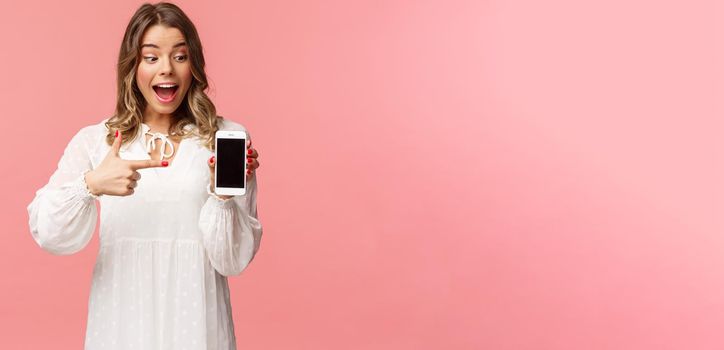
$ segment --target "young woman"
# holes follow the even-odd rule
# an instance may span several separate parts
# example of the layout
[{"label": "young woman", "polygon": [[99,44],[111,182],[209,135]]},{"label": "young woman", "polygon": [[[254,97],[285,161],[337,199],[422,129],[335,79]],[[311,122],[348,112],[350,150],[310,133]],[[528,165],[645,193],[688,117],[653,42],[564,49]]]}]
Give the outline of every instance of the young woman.
[{"label": "young woman", "polygon": [[252,260],[259,248],[262,231],[256,208],[258,154],[249,141],[247,193],[243,196],[217,196],[214,192],[214,135],[217,130],[247,130],[240,124],[216,115],[215,107],[203,91],[208,87],[201,43],[194,25],[177,6],[167,3],[143,4],[132,17],[124,35],[117,67],[118,96],[115,115],[98,123],[81,128],[70,141],[48,183],[39,190],[27,208],[32,236],[42,249],[58,255],[72,254],[84,248],[91,239],[97,217],[96,198],[101,204],[100,246],[92,278],[85,343],[85,349],[236,349],[227,277],[240,274]]}]

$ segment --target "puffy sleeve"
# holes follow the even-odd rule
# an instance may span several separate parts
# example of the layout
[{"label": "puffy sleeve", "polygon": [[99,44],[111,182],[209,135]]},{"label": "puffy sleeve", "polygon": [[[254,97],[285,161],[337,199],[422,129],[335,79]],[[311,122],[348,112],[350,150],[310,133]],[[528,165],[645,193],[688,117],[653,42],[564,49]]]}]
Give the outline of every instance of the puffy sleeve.
[{"label": "puffy sleeve", "polygon": [[91,238],[96,225],[97,217],[97,209],[95,203],[95,197],[88,190],[84,180],[85,172],[92,169],[89,153],[89,142],[88,126],[74,135],[62,154],[56,170],[51,176],[48,183],[37,191],[31,203],[27,206],[30,230],[33,238],[41,248],[55,255],[68,255],[78,252],[87,245]]},{"label": "puffy sleeve", "polygon": [[[259,248],[263,230],[257,214],[257,178],[256,174],[248,180],[246,194],[242,196],[237,195],[225,200],[211,193],[202,207],[199,219],[199,227],[202,232],[203,240],[206,251],[212,265],[221,275],[228,276],[239,275],[253,259]],[[251,140],[251,136],[247,133],[247,137]]]}]

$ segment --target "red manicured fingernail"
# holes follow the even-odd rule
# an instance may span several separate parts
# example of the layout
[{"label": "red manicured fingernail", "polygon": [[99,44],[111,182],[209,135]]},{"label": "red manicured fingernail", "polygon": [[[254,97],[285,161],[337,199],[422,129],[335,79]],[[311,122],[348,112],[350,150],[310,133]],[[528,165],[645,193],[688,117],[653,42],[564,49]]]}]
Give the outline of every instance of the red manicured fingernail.
[{"label": "red manicured fingernail", "polygon": [[213,156],[210,158],[210,162],[213,164],[215,160],[215,156]]},{"label": "red manicured fingernail", "polygon": [[115,133],[115,137],[118,137],[118,130],[116,130]]},{"label": "red manicured fingernail", "polygon": [[252,163],[252,159],[248,159],[247,162],[251,164]]},{"label": "red manicured fingernail", "polygon": [[162,166],[168,166],[168,161],[162,161]]},{"label": "red manicured fingernail", "polygon": [[248,151],[249,156],[250,155],[252,154],[252,150],[250,148]]}]

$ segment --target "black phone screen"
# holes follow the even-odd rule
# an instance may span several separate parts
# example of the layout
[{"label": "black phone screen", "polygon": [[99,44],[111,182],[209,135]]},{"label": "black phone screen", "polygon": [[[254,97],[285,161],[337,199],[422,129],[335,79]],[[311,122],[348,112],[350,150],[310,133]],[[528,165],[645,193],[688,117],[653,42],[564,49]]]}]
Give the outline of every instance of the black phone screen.
[{"label": "black phone screen", "polygon": [[216,185],[218,187],[245,188],[244,173],[246,171],[245,146],[246,139],[239,139],[217,138],[217,145]]}]

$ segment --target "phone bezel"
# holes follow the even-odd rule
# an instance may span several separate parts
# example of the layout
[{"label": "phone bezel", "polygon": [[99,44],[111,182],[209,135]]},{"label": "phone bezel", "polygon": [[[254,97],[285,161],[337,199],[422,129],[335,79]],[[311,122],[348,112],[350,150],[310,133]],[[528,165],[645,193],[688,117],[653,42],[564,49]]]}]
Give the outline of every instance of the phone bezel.
[{"label": "phone bezel", "polygon": [[[218,165],[222,160],[217,157],[216,160],[217,164],[214,168],[214,192],[218,195],[245,195],[247,185],[247,165],[244,161],[244,168],[243,172],[245,188],[225,187],[217,187],[218,172],[217,174]],[[218,146],[218,139],[247,139],[247,135],[245,131],[237,130],[218,130],[215,134],[215,144],[214,153],[216,157]],[[243,153],[245,156],[247,152],[247,142],[244,142]]]}]

